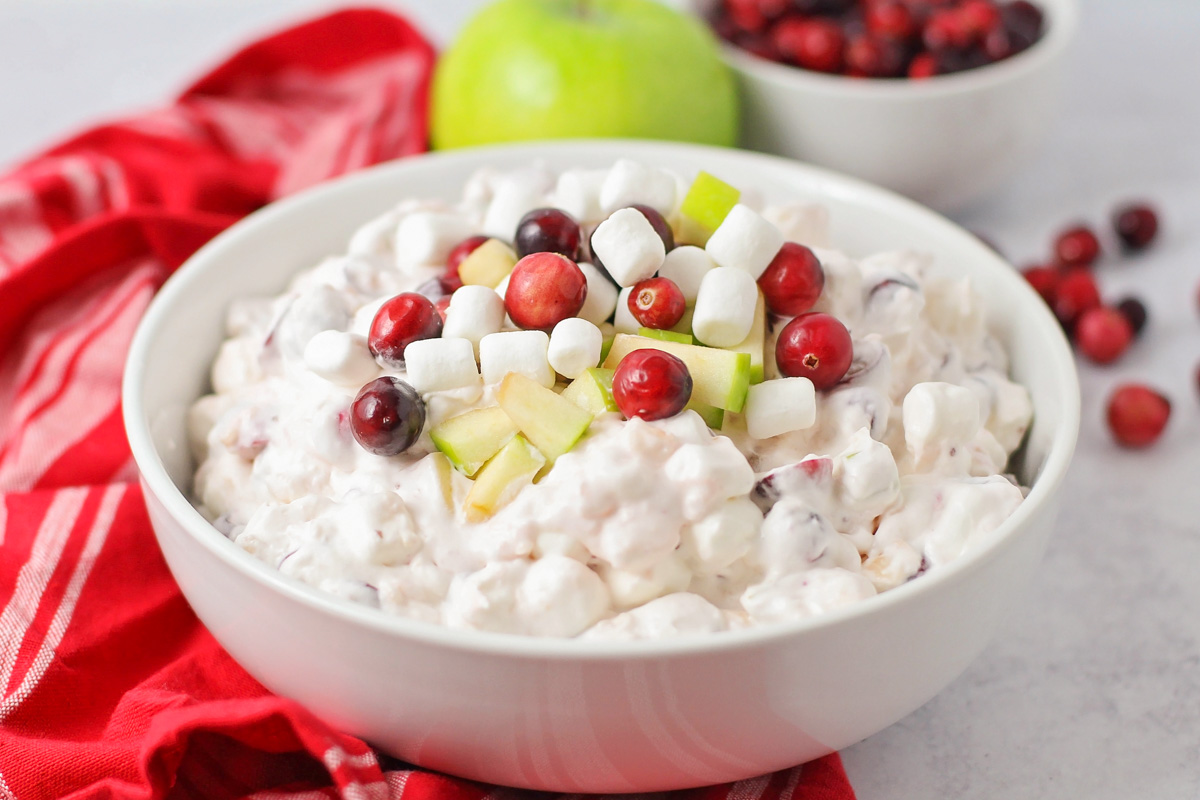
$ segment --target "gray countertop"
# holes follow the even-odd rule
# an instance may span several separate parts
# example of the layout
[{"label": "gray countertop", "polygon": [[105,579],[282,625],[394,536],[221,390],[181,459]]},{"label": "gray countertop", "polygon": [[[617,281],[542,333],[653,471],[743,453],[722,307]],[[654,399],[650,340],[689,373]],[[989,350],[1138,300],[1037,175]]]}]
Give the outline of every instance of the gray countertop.
[{"label": "gray countertop", "polygon": [[[1128,197],[1148,197],[1164,211],[1160,244],[1142,257],[1107,262],[1098,270],[1106,297],[1137,293],[1147,303],[1151,319],[1145,335],[1115,367],[1081,366],[1084,420],[1077,456],[1065,488],[1059,529],[1028,592],[982,656],[940,696],[898,724],[842,753],[861,800],[924,798],[1057,798],[1191,800],[1200,797],[1200,399],[1195,371],[1200,360],[1200,81],[1200,4],[1192,0],[1087,0],[1063,113],[1048,149],[986,202],[957,216],[960,222],[993,238],[1018,264],[1044,255],[1052,232],[1075,217],[1103,223],[1113,203]],[[159,104],[237,43],[329,5],[311,0],[0,0],[0,164],[8,164],[89,122]],[[1123,380],[1151,381],[1172,398],[1175,412],[1163,440],[1147,452],[1122,452],[1111,443],[1103,422],[1103,404],[1110,387]],[[444,42],[480,0],[411,0],[401,4],[433,38]]]}]

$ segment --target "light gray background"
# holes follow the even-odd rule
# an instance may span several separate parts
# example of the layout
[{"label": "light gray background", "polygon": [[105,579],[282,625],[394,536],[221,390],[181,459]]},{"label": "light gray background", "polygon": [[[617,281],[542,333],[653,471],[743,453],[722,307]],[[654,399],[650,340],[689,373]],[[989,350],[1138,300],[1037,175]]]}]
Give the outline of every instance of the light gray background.
[{"label": "light gray background", "polygon": [[[1136,291],[1149,305],[1151,321],[1145,337],[1113,368],[1082,367],[1084,421],[1078,454],[1067,484],[1060,527],[1033,585],[993,643],[962,677],[922,710],[842,754],[861,800],[906,800],[910,798],[1057,798],[1194,800],[1200,796],[1200,404],[1195,371],[1200,360],[1200,317],[1197,313],[1200,253],[1200,4],[1195,0],[1085,0],[1085,15],[1061,119],[1048,149],[992,198],[958,218],[970,228],[989,234],[1018,264],[1043,255],[1051,232],[1073,217],[1102,222],[1113,202],[1134,195],[1153,199],[1163,210],[1165,227],[1160,245],[1141,258],[1107,261],[1098,271],[1109,299]],[[311,0],[0,0],[0,166],[11,163],[84,124],[158,104],[220,57],[257,34],[330,6]],[[1124,452],[1111,445],[1102,418],[1104,397],[1115,383],[1124,379],[1151,381],[1171,396],[1176,410],[1163,440],[1149,452]],[[409,0],[399,3],[437,42],[445,42],[480,0]]]}]

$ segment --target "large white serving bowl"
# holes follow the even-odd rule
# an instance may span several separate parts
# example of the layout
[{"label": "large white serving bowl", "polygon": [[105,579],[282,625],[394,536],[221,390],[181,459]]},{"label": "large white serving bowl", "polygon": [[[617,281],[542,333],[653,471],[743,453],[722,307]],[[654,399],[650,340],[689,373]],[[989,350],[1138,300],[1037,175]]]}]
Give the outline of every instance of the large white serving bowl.
[{"label": "large white serving bowl", "polygon": [[[915,710],[961,673],[982,648],[1039,561],[1054,520],[1057,494],[1076,442],[1080,398],[1072,355],[1055,319],[1017,273],[969,233],[906,199],[848,178],[773,157],[722,149],[659,143],[599,141],[511,146],[410,158],[330,183],[261,210],[205,246],[168,281],[147,312],[132,345],[124,385],[124,415],[153,526],[167,562],[200,619],[239,662],[271,690],[299,701],[328,722],[416,764],[479,780],[554,791],[607,792],[662,790],[734,780],[787,767],[858,742]],[[689,173],[704,169],[777,200],[821,201],[831,209],[833,241],[853,254],[910,246],[934,253],[937,270],[970,277],[985,299],[993,325],[1012,355],[1013,375],[1031,389],[1036,416],[1019,473],[1033,489],[1014,515],[960,560],[877,597],[818,618],[750,630],[661,641],[616,643],[531,638],[455,630],[403,619],[319,593],[250,556],[213,528],[187,500],[194,464],[186,446],[185,411],[208,387],[208,370],[222,337],[224,311],[234,297],[279,292],[295,272],[343,249],[354,227],[408,196],[456,198],[465,179],[480,166],[513,167],[541,157],[554,167],[607,165],[623,156]]]},{"label": "large white serving bowl", "polygon": [[[988,66],[925,80],[867,80],[812,72],[762,59],[731,45],[723,46],[724,58],[738,76],[743,104],[742,144],[753,149],[793,157],[870,180],[942,210],[957,209],[993,189],[1037,151],[1052,130],[1058,115],[1065,56],[1078,28],[1079,0],[1035,0],[1046,14],[1046,34],[1026,52]],[[679,0],[701,14],[716,0]]]}]

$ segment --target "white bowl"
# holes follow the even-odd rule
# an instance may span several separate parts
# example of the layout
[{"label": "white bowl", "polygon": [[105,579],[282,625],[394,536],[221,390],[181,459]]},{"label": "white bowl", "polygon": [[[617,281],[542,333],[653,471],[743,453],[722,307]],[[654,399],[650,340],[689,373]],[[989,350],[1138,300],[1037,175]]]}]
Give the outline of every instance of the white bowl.
[{"label": "white bowl", "polygon": [[[730,44],[723,47],[725,59],[738,75],[742,104],[742,142],[745,147],[795,158],[866,179],[944,211],[956,209],[993,189],[1038,150],[1051,131],[1057,115],[1065,54],[1076,33],[1079,11],[1078,0],[1036,0],[1046,13],[1047,27],[1044,37],[1029,49],[1009,59],[980,68],[919,81],[856,79],[804,70],[756,57]],[[712,0],[688,0],[695,11],[703,11]]]},{"label": "white bowl", "polygon": [[[980,651],[1039,560],[1052,525],[1058,490],[1075,445],[1080,397],[1071,353],[1056,321],[1019,275],[969,233],[910,201],[851,179],[776,158],[722,149],[659,143],[607,141],[523,145],[414,157],[328,184],[259,211],[203,248],[166,283],[143,319],[129,354],[123,397],[126,425],[154,529],[168,564],[200,619],[247,670],[275,692],[296,699],[323,719],[409,761],[471,779],[568,793],[664,790],[734,780],[787,767],[857,742],[909,714],[955,678]],[[877,597],[815,619],[751,630],[654,642],[614,643],[532,638],[454,630],[399,618],[320,593],[253,558],[215,530],[187,501],[193,466],[186,444],[185,411],[207,388],[208,368],[221,340],[223,311],[236,296],[279,292],[292,274],[330,253],[341,252],[353,228],[407,196],[456,198],[465,179],[480,166],[514,167],[542,157],[553,167],[608,164],[625,156],[687,172],[702,168],[774,197],[823,201],[831,209],[834,242],[855,254],[909,245],[933,252],[938,269],[970,276],[986,299],[998,333],[1013,355],[1013,372],[1032,392],[1036,416],[1021,471],[1033,489],[1014,515],[963,559]]]}]

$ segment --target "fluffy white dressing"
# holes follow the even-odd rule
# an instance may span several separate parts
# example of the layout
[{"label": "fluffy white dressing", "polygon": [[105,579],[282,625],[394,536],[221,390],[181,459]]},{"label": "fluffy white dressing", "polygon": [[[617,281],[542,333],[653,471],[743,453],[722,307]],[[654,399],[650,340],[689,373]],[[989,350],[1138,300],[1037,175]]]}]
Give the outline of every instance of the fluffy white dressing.
[{"label": "fluffy white dressing", "polygon": [[[766,206],[762,212],[787,238],[813,246],[827,274],[818,308],[842,319],[854,339],[854,363],[843,382],[817,396],[815,426],[763,440],[753,439],[740,416],[730,414],[722,433],[711,432],[693,411],[656,423],[601,414],[577,446],[488,520],[469,524],[460,510],[471,481],[452,473],[453,508],[447,504],[428,431],[441,420],[493,402],[495,385],[426,394],[426,434],[406,453],[385,459],[362,450],[349,434],[347,410],[360,385],[378,376],[406,374],[364,359],[363,337],[380,302],[402,291],[433,292],[448,240],[482,231],[497,234],[531,208],[562,203],[592,226],[602,219],[604,171],[554,174],[539,165],[513,172],[482,171],[469,182],[459,205],[408,200],[356,232],[347,252],[300,274],[278,298],[240,300],[228,310],[227,334],[212,369],[213,393],[196,402],[190,416],[197,506],[222,532],[256,557],[321,590],[403,616],[449,626],[539,636],[649,638],[725,630],[808,617],[885,591],[956,559],[1007,518],[1022,500],[1023,491],[1004,471],[1031,421],[1028,391],[1008,378],[1005,352],[987,330],[983,307],[967,282],[931,275],[926,258],[910,252],[881,253],[858,261],[827,247],[827,213],[803,204]],[[649,167],[657,203],[676,210],[683,180]],[[767,377],[775,376],[768,337]]]}]

